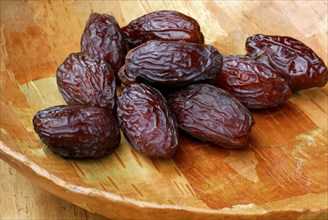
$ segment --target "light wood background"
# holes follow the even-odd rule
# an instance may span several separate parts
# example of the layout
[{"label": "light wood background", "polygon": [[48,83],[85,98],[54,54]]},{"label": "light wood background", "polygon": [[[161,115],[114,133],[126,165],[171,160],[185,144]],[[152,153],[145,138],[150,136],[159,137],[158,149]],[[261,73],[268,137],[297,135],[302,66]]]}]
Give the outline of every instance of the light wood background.
[{"label": "light wood background", "polygon": [[71,203],[61,199],[42,189],[37,186],[6,163],[0,159],[0,219],[5,220],[14,220],[18,219],[25,220],[29,219],[32,220],[41,219],[39,220],[48,219],[59,219],[63,220],[66,219],[89,220],[108,220],[108,218],[92,213]]},{"label": "light wood background", "polygon": [[[1,129],[0,156],[16,170],[1,162],[1,213],[0,219],[104,219],[55,197],[33,185],[31,181],[57,196],[87,209],[117,218],[128,218],[132,217],[166,219],[182,218],[215,219],[219,216],[234,219],[235,214],[242,217],[301,218],[327,218],[327,191],[328,179],[327,168],[328,86],[296,92],[287,104],[275,109],[253,112],[257,123],[252,131],[250,148],[245,151],[231,151],[209,145],[187,137],[181,137],[181,147],[173,158],[166,160],[152,160],[133,151],[123,138],[121,145],[113,154],[96,161],[63,160],[44,147],[33,131],[31,119],[36,111],[52,105],[64,103],[56,87],[54,76],[57,67],[69,53],[79,50],[79,40],[85,23],[91,11],[115,15],[120,25],[125,25],[131,20],[146,13],[160,9],[174,9],[190,15],[199,21],[207,43],[215,46],[224,54],[245,54],[244,43],[247,36],[260,32],[268,34],[287,35],[295,37],[311,47],[327,62],[327,28],[328,22],[327,1],[178,1],[170,0],[126,1],[0,1],[1,7],[0,49],[1,55]],[[22,177],[17,170],[29,178]]]}]

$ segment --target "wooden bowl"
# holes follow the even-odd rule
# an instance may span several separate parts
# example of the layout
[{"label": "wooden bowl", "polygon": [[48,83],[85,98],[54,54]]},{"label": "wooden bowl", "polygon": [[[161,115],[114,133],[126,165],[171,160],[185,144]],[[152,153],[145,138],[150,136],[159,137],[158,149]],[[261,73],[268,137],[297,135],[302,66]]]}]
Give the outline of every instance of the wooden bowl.
[{"label": "wooden bowl", "polygon": [[244,150],[228,150],[204,143],[182,134],[180,148],[172,158],[163,160],[150,159],[134,151],[124,138],[115,152],[100,159],[66,160],[51,152],[39,139],[33,129],[31,121],[35,112],[44,108],[65,103],[57,89],[55,74],[56,69],[69,53],[80,51],[79,41],[85,24],[91,12],[106,13],[114,15],[122,27],[133,19],[146,13],[160,9],[174,9],[189,15],[199,21],[207,43],[215,46],[224,54],[245,54],[244,45],[246,37],[256,33],[287,35],[300,40],[312,48],[327,64],[327,2],[271,1],[258,2],[226,1],[93,1],[64,2],[57,1],[1,1],[1,137],[0,148],[1,158],[35,183],[55,195],[86,209],[111,218],[126,219],[200,219],[295,218],[308,219],[327,218],[327,154],[327,98],[328,86],[295,92],[289,102],[276,108],[252,112],[257,123],[252,129],[250,146]]}]

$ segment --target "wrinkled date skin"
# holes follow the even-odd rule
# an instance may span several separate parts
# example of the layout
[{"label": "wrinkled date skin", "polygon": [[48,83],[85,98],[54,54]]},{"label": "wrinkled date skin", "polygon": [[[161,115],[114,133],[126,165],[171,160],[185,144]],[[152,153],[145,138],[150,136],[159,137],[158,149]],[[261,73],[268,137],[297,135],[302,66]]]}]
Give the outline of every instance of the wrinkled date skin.
[{"label": "wrinkled date skin", "polygon": [[171,41],[181,41],[200,44],[204,43],[204,37],[200,29],[198,22],[194,19],[177,11],[164,10],[158,11],[147,14],[132,21],[126,26],[121,29],[124,35],[127,45],[131,48],[135,47],[150,40]]},{"label": "wrinkled date skin", "polygon": [[44,143],[56,153],[64,157],[71,158],[94,158],[103,156],[120,144],[120,132],[117,119],[107,109],[89,106],[77,105],[61,105],[51,107],[38,112],[36,114],[33,119],[34,129]]},{"label": "wrinkled date skin", "polygon": [[134,82],[141,82],[149,84],[155,87],[172,87],[188,85],[193,83],[202,82],[214,82],[217,73],[221,71],[222,63],[222,56],[214,47],[209,45],[178,42],[149,41],[129,51],[125,60],[125,64],[120,70],[118,75],[124,85]]},{"label": "wrinkled date skin", "polygon": [[98,57],[82,53],[71,53],[66,59],[58,68],[56,76],[58,88],[63,97],[68,104],[81,104],[93,106],[104,107],[110,109],[115,109],[116,105],[115,101],[116,95],[116,81],[114,73],[105,61]]},{"label": "wrinkled date skin", "polygon": [[222,71],[217,76],[215,84],[218,87],[223,89],[233,95],[249,109],[261,109],[270,107],[274,107],[287,101],[292,94],[286,81],[276,74],[274,70],[249,57],[241,56],[223,56],[223,64]]},{"label": "wrinkled date skin", "polygon": [[177,127],[174,116],[169,109],[163,96],[156,90],[145,84],[133,83],[126,86],[118,97],[117,104],[117,113],[120,125],[124,135],[134,149],[148,156],[158,158],[166,158],[172,156],[178,147],[178,140]]},{"label": "wrinkled date skin", "polygon": [[170,94],[168,98],[168,103],[176,117],[180,128],[189,134],[201,140],[213,143],[226,148],[241,148],[246,147],[251,129],[251,127],[254,123],[253,119],[249,110],[244,107],[239,101],[227,92],[212,85],[204,84],[194,84]]},{"label": "wrinkled date skin", "polygon": [[89,18],[87,22],[83,33],[81,39],[81,51],[90,54],[96,55],[105,60],[110,66],[114,71],[115,75],[124,62],[124,58],[126,54],[126,47],[124,38],[120,28],[115,18],[112,16],[105,14],[92,13]]},{"label": "wrinkled date skin", "polygon": [[294,91],[315,87],[320,87],[326,85],[328,78],[328,72],[323,60],[316,55],[315,52],[303,43],[293,38],[285,36],[274,36],[257,34],[248,38],[246,42],[246,50],[248,51],[247,55],[250,56],[258,61],[267,65],[278,72],[287,82],[291,90]]}]

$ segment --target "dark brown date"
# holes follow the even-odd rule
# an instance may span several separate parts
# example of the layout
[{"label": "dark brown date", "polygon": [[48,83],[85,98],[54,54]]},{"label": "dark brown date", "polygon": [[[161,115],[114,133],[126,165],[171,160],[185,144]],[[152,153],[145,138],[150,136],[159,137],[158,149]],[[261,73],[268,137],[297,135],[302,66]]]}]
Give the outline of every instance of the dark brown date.
[{"label": "dark brown date", "polygon": [[214,82],[217,73],[221,71],[222,63],[222,58],[219,52],[214,47],[209,45],[177,42],[149,41],[129,51],[125,60],[125,64],[120,70],[118,75],[124,85],[133,82],[141,82],[149,84],[155,87],[169,87],[189,85],[190,84],[200,82]]},{"label": "dark brown date", "polygon": [[117,119],[107,109],[89,106],[77,105],[62,105],[48,108],[41,111],[37,112],[33,119],[34,129],[44,143],[52,150],[56,153],[64,157],[75,158],[80,158],[91,157],[93,158],[102,156],[108,153],[120,143],[120,132]]},{"label": "dark brown date", "polygon": [[291,90],[294,91],[315,87],[320,87],[325,85],[328,80],[328,73],[327,68],[321,58],[319,58],[315,52],[303,43],[293,38],[285,36],[274,36],[257,34],[248,38],[246,42],[246,50],[248,51],[247,55],[268,66],[277,71],[277,73],[286,80]]},{"label": "dark brown date", "polygon": [[246,147],[251,129],[254,122],[249,110],[244,107],[238,100],[228,93],[223,90],[211,85],[205,84],[194,84],[170,94],[168,98],[168,103],[176,117],[180,128],[189,134],[201,140],[211,142],[226,148],[239,148]]},{"label": "dark brown date", "polygon": [[291,95],[291,92],[286,81],[276,74],[274,70],[249,57],[241,56],[223,56],[223,64],[222,71],[217,76],[215,84],[218,87],[223,89],[233,95],[248,108],[253,109],[261,109],[263,108],[274,107],[282,103],[286,102]]},{"label": "dark brown date", "polygon": [[145,42],[150,40],[173,41],[183,41],[193,43],[204,43],[204,37],[200,29],[198,22],[194,19],[186,15],[176,11],[162,10],[163,11],[158,11],[147,14],[132,21],[126,26],[121,29],[124,35],[127,45],[131,48],[135,47]]},{"label": "dark brown date", "polygon": [[117,104],[117,113],[120,125],[124,135],[134,149],[142,153],[151,157],[169,157],[173,155],[178,145],[178,141],[177,126],[173,115],[170,111],[164,98],[157,90],[145,84],[133,83],[126,86],[118,97]]},{"label": "dark brown date", "polygon": [[116,89],[115,76],[112,70],[104,60],[98,57],[82,53],[71,53],[66,59],[58,68],[56,76],[58,88],[66,102],[69,104],[80,104],[103,107],[110,109],[114,109],[115,107]]},{"label": "dark brown date", "polygon": [[124,62],[124,58],[126,54],[126,47],[123,35],[119,26],[116,20],[113,16],[105,14],[92,13],[89,18],[87,22],[83,33],[81,39],[81,51],[90,54],[96,55],[105,60],[110,66],[114,71],[115,75]]}]

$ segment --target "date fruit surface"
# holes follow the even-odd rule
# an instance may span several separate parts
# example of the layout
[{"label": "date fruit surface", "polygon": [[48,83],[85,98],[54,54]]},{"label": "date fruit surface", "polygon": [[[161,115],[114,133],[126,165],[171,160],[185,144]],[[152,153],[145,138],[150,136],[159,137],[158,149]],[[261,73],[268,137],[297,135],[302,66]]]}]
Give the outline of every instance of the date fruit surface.
[{"label": "date fruit surface", "polygon": [[134,82],[141,82],[149,84],[155,87],[169,87],[189,85],[190,84],[200,82],[214,82],[217,73],[221,71],[222,63],[222,57],[215,47],[209,45],[178,42],[149,41],[129,51],[125,60],[125,64],[120,70],[118,75],[124,85]]},{"label": "date fruit surface", "polygon": [[285,36],[274,36],[257,34],[248,38],[246,42],[246,50],[248,51],[247,55],[268,66],[277,71],[287,82],[291,90],[294,91],[315,87],[320,87],[326,85],[328,78],[328,71],[322,59],[317,56],[314,51],[303,43],[293,38]]},{"label": "date fruit surface", "polygon": [[123,64],[126,53],[126,47],[123,35],[119,26],[116,20],[113,16],[105,14],[92,13],[89,18],[87,22],[83,33],[81,39],[81,51],[90,54],[96,55],[105,60],[116,73]]},{"label": "date fruit surface", "polygon": [[201,140],[213,143],[226,148],[241,148],[246,147],[251,129],[254,122],[249,110],[244,107],[238,100],[228,93],[223,90],[211,85],[205,84],[194,84],[170,94],[168,98],[168,103],[176,117],[180,128],[189,134]]},{"label": "date fruit surface", "polygon": [[145,84],[133,83],[126,86],[118,97],[117,104],[117,113],[120,125],[124,135],[134,149],[142,153],[151,157],[169,157],[173,155],[178,145],[178,138],[176,122],[173,115],[169,109],[166,101],[162,95],[156,90]]},{"label": "date fruit surface", "polygon": [[69,104],[81,104],[93,106],[104,107],[110,109],[115,109],[116,87],[116,81],[114,73],[104,60],[95,56],[82,53],[71,53],[66,59],[58,68],[56,76],[58,88],[66,102]]},{"label": "date fruit surface", "polygon": [[132,21],[126,26],[122,28],[122,32],[123,32],[127,45],[132,48],[137,46],[145,42],[150,40],[173,41],[183,41],[193,43],[204,43],[204,37],[200,29],[198,22],[194,19],[186,15],[176,11],[165,10],[161,10],[147,14]]},{"label": "date fruit surface", "polygon": [[282,103],[286,102],[291,95],[291,92],[286,81],[276,74],[275,71],[261,63],[251,58],[243,56],[223,56],[223,64],[222,71],[217,76],[215,84],[218,87],[223,89],[233,95],[248,108],[253,109],[259,109],[263,108],[274,107]]},{"label": "date fruit surface", "polygon": [[102,156],[108,153],[120,143],[120,132],[117,119],[107,109],[89,106],[77,105],[62,105],[51,107],[38,112],[36,114],[33,119],[34,129],[44,143],[56,153],[64,157],[75,158],[80,158],[91,157],[93,158]]}]

